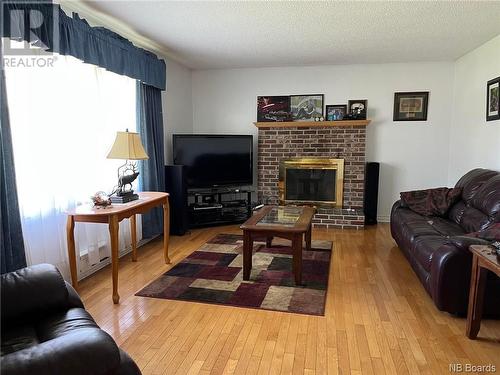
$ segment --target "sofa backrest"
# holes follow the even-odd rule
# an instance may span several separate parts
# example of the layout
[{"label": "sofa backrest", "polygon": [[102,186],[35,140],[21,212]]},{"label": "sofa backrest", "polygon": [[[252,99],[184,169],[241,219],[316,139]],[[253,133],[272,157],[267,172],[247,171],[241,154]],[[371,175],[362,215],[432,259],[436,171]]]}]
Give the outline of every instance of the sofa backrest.
[{"label": "sofa backrest", "polygon": [[461,198],[449,211],[448,217],[458,224],[468,233],[477,231],[485,228],[491,224],[500,220],[500,172],[478,168],[466,173],[457,183],[455,187],[462,188],[462,194]]}]

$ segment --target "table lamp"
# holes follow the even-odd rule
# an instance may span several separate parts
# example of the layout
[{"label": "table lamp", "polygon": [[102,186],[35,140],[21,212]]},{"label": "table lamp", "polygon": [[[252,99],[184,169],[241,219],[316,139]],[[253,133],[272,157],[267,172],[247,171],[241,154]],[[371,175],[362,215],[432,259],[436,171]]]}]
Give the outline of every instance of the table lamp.
[{"label": "table lamp", "polygon": [[136,179],[139,174],[136,162],[131,162],[131,160],[144,160],[149,158],[145,151],[138,133],[129,132],[128,129],[124,132],[117,132],[114,143],[107,157],[109,159],[118,159],[125,160],[125,164],[124,164],[118,168],[118,184],[110,195],[111,203],[125,203],[138,199],[138,195],[132,190],[132,182]]}]

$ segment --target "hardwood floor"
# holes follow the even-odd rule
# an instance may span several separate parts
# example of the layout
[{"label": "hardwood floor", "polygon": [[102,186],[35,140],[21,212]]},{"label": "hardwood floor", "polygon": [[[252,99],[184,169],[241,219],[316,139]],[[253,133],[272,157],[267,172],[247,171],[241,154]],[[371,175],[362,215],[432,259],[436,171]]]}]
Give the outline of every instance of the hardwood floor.
[{"label": "hardwood floor", "polygon": [[[404,257],[391,238],[388,224],[380,224],[362,231],[348,230],[313,230],[313,239],[332,239],[334,244],[325,316],[321,317],[185,302],[134,297],[134,293],[172,267],[163,263],[161,238],[138,249],[138,262],[132,263],[130,255],[120,260],[119,285],[120,305],[113,305],[111,298],[111,272],[109,267],[81,282],[79,291],[87,308],[101,327],[112,335],[120,346],[131,355],[145,374],[381,374],[450,374],[449,364],[493,365],[500,373],[500,321],[483,320],[478,340],[472,341],[465,337],[465,320],[437,310]],[[197,230],[183,237],[171,237],[170,248],[172,264],[177,263],[217,233],[240,233],[237,226]]]}]

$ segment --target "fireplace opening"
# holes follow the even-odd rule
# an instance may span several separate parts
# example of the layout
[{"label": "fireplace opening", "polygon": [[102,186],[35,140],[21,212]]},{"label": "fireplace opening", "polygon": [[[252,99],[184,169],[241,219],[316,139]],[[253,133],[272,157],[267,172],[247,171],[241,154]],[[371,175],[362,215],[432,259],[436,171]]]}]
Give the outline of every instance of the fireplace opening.
[{"label": "fireplace opening", "polygon": [[335,201],[335,190],[336,170],[332,169],[302,169],[288,168],[286,171],[286,187],[285,200],[303,201],[327,201],[331,202]]},{"label": "fireplace opening", "polygon": [[338,207],[342,207],[343,191],[343,175],[344,163],[343,159],[320,159],[303,158],[299,159],[282,160],[280,163],[280,180],[279,184],[280,192],[280,204],[301,203],[310,203]]}]

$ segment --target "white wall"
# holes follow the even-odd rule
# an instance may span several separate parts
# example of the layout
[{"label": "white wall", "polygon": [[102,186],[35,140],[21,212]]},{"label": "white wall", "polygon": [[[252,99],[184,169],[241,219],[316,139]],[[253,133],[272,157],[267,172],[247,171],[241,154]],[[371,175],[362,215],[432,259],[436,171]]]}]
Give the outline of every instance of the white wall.
[{"label": "white wall", "polygon": [[453,184],[468,170],[478,167],[500,170],[500,120],[486,122],[486,87],[487,81],[500,76],[500,35],[457,60],[455,64],[454,93],[454,101],[450,135],[449,183]]},{"label": "white wall", "polygon": [[[447,185],[449,145],[448,139],[452,108],[453,74],[453,63],[428,63],[295,67],[248,69],[210,70],[194,71],[192,76],[193,108],[193,130],[197,133],[225,133],[258,134],[252,122],[256,121],[256,99],[258,95],[312,94],[325,93],[325,104],[347,104],[348,99],[368,99],[368,116],[372,121],[367,130],[367,161],[377,161],[381,163],[379,203],[379,219],[387,221],[393,202],[398,199],[400,191]],[[428,122],[393,122],[393,96],[396,91],[430,91]]]},{"label": "white wall", "polygon": [[171,59],[166,58],[167,69],[167,90],[162,93],[163,105],[164,130],[165,144],[165,159],[168,164],[172,164],[172,133],[192,133],[193,129],[193,115],[191,70]]}]

